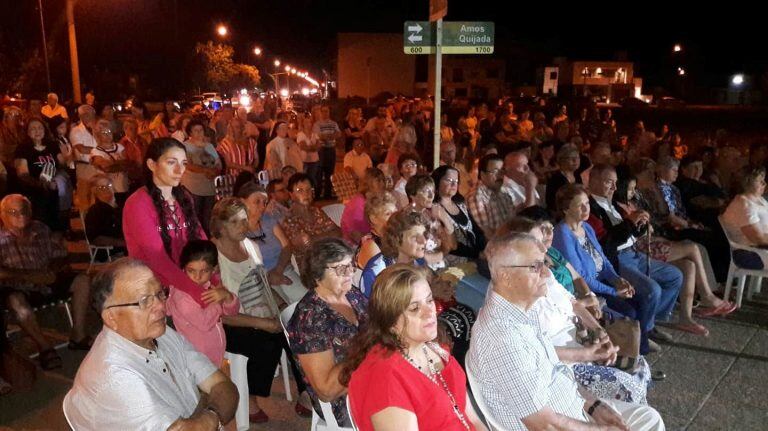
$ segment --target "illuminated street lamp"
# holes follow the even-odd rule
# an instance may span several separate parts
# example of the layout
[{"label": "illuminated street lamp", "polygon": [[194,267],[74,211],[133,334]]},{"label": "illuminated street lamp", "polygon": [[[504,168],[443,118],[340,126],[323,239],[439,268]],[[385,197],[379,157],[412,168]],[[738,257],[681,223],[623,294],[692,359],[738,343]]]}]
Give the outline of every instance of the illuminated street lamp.
[{"label": "illuminated street lamp", "polygon": [[280,61],[276,59],[274,62],[274,65],[276,68],[280,66],[281,62]]},{"label": "illuminated street lamp", "polygon": [[678,67],[678,75],[683,76],[686,74],[685,68],[684,70],[682,67]]},{"label": "illuminated street lamp", "polygon": [[297,71],[295,68],[291,68],[290,72],[295,75]]},{"label": "illuminated street lamp", "polygon": [[255,47],[253,51],[255,55],[260,56],[262,53],[262,51],[260,47]]},{"label": "illuminated street lamp", "polygon": [[742,74],[737,74],[733,76],[731,80],[731,83],[736,86],[741,86],[744,82],[744,75]]},{"label": "illuminated street lamp", "polygon": [[679,44],[675,44],[673,48],[673,52],[681,52],[682,50],[682,46]]},{"label": "illuminated street lamp", "polygon": [[288,65],[286,65],[285,68],[285,72],[289,73],[291,71],[291,67]]},{"label": "illuminated street lamp", "polygon": [[217,28],[217,33],[220,37],[224,37],[227,36],[228,32],[228,30],[226,26],[222,24],[219,24]]}]

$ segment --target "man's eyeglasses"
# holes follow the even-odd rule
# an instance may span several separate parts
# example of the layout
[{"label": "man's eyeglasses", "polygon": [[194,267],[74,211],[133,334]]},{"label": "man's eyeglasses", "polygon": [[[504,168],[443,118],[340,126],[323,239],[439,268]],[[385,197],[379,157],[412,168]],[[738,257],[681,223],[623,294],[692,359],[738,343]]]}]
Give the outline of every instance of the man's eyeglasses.
[{"label": "man's eyeglasses", "polygon": [[493,169],[495,170],[487,171],[483,171],[486,173],[492,176],[497,176],[503,171],[500,169]]},{"label": "man's eyeglasses", "polygon": [[314,188],[308,188],[304,189],[300,188],[295,188],[294,191],[296,193],[312,193],[314,192]]},{"label": "man's eyeglasses", "polygon": [[457,185],[459,182],[459,180],[455,179],[445,178],[441,181],[450,185]]},{"label": "man's eyeglasses", "polygon": [[542,260],[535,262],[531,265],[506,265],[501,267],[506,268],[528,268],[530,273],[534,273],[535,274],[540,273],[543,269],[547,267],[547,262]]},{"label": "man's eyeglasses", "polygon": [[330,266],[326,268],[329,269],[334,270],[337,276],[342,276],[346,275],[351,274],[354,272],[355,267],[353,263],[348,263],[350,264],[341,264],[334,266]]},{"label": "man's eyeglasses", "polygon": [[167,294],[165,290],[161,290],[157,292],[158,293],[143,296],[136,302],[132,303],[116,304],[105,307],[105,311],[107,309],[119,307],[139,307],[139,309],[143,311],[148,309],[153,306],[156,300],[163,302],[167,299]]},{"label": "man's eyeglasses", "polygon": [[13,217],[30,216],[31,212],[30,210],[24,209],[19,210],[15,209],[7,209],[6,211],[5,209],[4,213]]},{"label": "man's eyeglasses", "polygon": [[105,185],[99,185],[94,187],[96,190],[101,191],[108,191],[113,189],[113,185],[111,184],[107,184]]}]

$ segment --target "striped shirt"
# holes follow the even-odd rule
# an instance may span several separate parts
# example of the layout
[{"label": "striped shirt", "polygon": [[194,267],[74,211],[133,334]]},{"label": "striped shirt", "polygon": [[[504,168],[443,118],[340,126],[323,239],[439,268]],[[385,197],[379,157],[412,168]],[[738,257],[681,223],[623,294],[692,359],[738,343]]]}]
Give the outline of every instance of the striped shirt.
[{"label": "striped shirt", "polygon": [[258,163],[258,155],[256,151],[256,141],[252,138],[247,139],[247,144],[243,146],[237,144],[225,137],[219,144],[217,150],[224,159],[227,166],[227,174],[237,177],[243,170],[231,167],[234,164],[250,166],[256,166]]},{"label": "striped shirt", "polygon": [[583,409],[585,401],[580,394],[572,370],[559,360],[550,340],[543,335],[535,313],[523,311],[490,289],[485,303],[473,328],[466,365],[481,388],[473,388],[476,396],[481,396],[490,410],[490,414],[505,430],[518,431],[528,430],[521,420],[549,406],[556,413],[585,422],[589,421]]}]

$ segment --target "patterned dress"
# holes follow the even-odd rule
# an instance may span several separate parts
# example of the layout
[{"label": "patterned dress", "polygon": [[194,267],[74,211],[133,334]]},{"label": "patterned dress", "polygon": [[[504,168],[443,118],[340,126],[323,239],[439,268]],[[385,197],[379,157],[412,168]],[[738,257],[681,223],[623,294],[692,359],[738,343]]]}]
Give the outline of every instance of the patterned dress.
[{"label": "patterned dress", "polygon": [[[367,321],[367,309],[368,299],[354,287],[345,295],[357,317],[358,325],[354,325],[332,308],[312,290],[311,290],[300,300],[286,329],[289,335],[290,346],[293,353],[297,355],[315,353],[332,350],[335,364],[341,363],[345,360],[349,343]],[[345,397],[341,397],[331,402],[335,418],[339,424],[349,423],[346,406]],[[318,397],[301,369],[302,376],[307,386],[307,390],[315,410],[322,418]]]}]

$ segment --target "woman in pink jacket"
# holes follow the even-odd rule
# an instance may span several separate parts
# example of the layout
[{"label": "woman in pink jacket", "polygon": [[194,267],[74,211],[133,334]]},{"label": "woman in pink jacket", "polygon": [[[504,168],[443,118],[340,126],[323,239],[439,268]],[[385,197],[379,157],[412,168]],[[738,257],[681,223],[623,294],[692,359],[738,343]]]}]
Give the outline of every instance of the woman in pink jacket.
[{"label": "woman in pink jacket", "polygon": [[189,240],[200,239],[207,239],[195,212],[192,197],[180,183],[185,170],[187,158],[184,146],[173,138],[159,138],[153,140],[146,151],[145,166],[148,170],[146,185],[135,192],[127,199],[123,212],[123,228],[127,250],[130,256],[142,261],[149,266],[164,286],[178,289],[187,294],[202,307],[207,306],[201,297],[203,289],[188,277],[178,264],[181,251]]},{"label": "woman in pink jacket", "polygon": [[212,242],[205,240],[194,240],[188,242],[180,254],[180,265],[187,275],[204,290],[201,296],[207,307],[203,308],[186,293],[178,289],[171,289],[166,306],[168,315],[172,316],[175,328],[193,344],[197,350],[204,354],[217,366],[222,365],[226,344],[226,337],[222,323],[222,316],[232,316],[238,314],[240,306],[239,298],[221,286],[220,277],[216,273],[218,265],[218,252],[216,247]]}]

